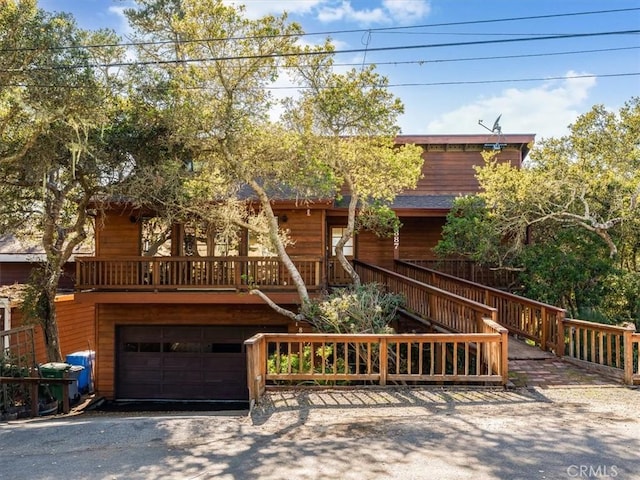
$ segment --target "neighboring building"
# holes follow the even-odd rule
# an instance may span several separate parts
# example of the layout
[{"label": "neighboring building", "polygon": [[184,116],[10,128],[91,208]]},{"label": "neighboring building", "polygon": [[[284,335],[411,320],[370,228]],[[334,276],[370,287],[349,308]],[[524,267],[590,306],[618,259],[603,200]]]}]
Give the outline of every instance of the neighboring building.
[{"label": "neighboring building", "polygon": [[[32,271],[36,267],[46,259],[44,251],[41,245],[36,242],[21,240],[12,235],[0,235],[0,286],[27,283]],[[63,273],[60,279],[60,290],[69,292],[74,290],[75,282],[75,255],[91,255],[93,252],[93,247],[87,242],[77,249],[69,261],[65,264]]]},{"label": "neighboring building", "polygon": [[[270,257],[249,233],[236,241],[222,238],[212,229],[203,229],[193,225],[177,225],[163,229],[153,218],[124,206],[109,211],[97,221],[95,257],[78,259],[77,301],[95,305],[96,351],[95,383],[97,394],[112,399],[138,399],[241,400],[247,398],[245,355],[243,341],[259,331],[296,332],[300,327],[272,310],[257,296],[247,294],[249,283],[259,285],[276,303],[296,309],[297,297],[287,273],[276,257]],[[399,136],[397,142],[423,145],[425,161],[422,178],[415,189],[398,195],[393,206],[403,225],[396,238],[381,239],[368,232],[359,233],[344,251],[349,257],[383,266],[391,266],[394,259],[433,259],[432,249],[440,238],[446,216],[456,196],[478,192],[479,187],[473,166],[482,164],[481,150],[494,146],[495,137],[491,135]],[[297,241],[288,250],[313,293],[344,282],[344,277],[333,256],[333,247],[346,225],[346,208],[333,200],[301,206],[292,201],[279,201],[273,207],[280,221]],[[521,165],[534,139],[534,135],[502,135],[500,161]]]}]

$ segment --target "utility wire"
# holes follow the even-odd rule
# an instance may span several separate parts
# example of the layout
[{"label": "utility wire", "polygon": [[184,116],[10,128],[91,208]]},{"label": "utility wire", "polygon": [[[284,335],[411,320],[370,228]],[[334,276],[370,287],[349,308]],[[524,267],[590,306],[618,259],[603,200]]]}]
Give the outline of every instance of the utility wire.
[{"label": "utility wire", "polygon": [[[481,61],[524,58],[570,55],[579,54],[596,53],[627,50],[640,49],[640,46],[630,46],[628,47],[616,47],[601,49],[595,49],[553,52],[523,54],[505,55],[498,55],[475,57],[448,58],[398,61],[355,63],[334,63],[333,66],[339,67],[369,65],[388,65],[392,66],[397,65],[406,65],[415,64],[419,65],[433,63],[465,62],[466,61]],[[281,67],[287,68],[288,66],[285,65]]]},{"label": "utility wire", "polygon": [[[621,35],[637,35],[640,30],[622,30],[618,31],[595,32],[589,33],[556,35],[537,37],[516,38],[458,42],[396,46],[369,48],[360,48],[337,50],[326,50],[247,55],[196,58],[175,60],[134,61],[77,65],[63,65],[46,68],[40,67],[34,67],[29,71],[44,70],[54,70],[88,68],[100,68],[138,66],[155,66],[172,64],[181,65],[196,63],[241,60],[249,60],[275,58],[316,56],[321,55],[329,55],[348,54],[368,52],[396,51],[435,48],[517,43],[530,41],[559,40],[578,38],[588,38]],[[1,73],[7,70],[0,70]]]},{"label": "utility wire", "polygon": [[[559,80],[566,80],[590,78],[614,78],[640,76],[640,72],[621,72],[623,73],[599,74],[588,74],[545,77],[539,77],[508,79],[478,80],[449,81],[435,82],[405,83],[390,83],[382,86],[390,88],[397,87],[412,87],[435,86],[478,84],[515,83],[544,81]],[[84,85],[38,85],[22,83],[11,83],[9,84],[0,84],[0,88],[67,88],[71,89],[94,88]],[[266,86],[260,87],[254,87],[250,89],[282,90],[303,90],[313,88],[304,86]],[[192,87],[179,87],[184,90],[207,90],[211,87]],[[334,87],[327,86],[322,88],[330,89]]]},{"label": "utility wire", "polygon": [[[120,47],[149,46],[172,44],[182,44],[206,42],[245,40],[269,38],[283,38],[313,36],[326,36],[365,32],[378,33],[397,33],[397,31],[425,28],[496,23],[569,17],[638,11],[640,7],[602,10],[531,16],[499,18],[495,19],[475,20],[455,22],[435,23],[406,26],[384,27],[361,29],[349,29],[301,33],[296,33],[262,36],[244,36],[220,38],[208,38],[177,40],[163,40],[136,42],[128,42],[105,44],[90,44],[49,47],[45,50],[66,50],[70,49]],[[0,49],[0,52],[14,52],[39,50],[35,47],[11,49]],[[405,32],[409,33],[428,33],[426,32]]]}]

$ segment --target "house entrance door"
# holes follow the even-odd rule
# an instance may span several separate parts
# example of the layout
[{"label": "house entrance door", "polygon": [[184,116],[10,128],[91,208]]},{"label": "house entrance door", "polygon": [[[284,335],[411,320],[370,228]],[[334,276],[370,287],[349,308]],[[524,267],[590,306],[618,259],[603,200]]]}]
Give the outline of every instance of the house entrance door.
[{"label": "house entrance door", "polygon": [[[339,262],[335,252],[335,247],[342,236],[346,228],[344,225],[333,225],[329,227],[330,233],[328,237],[329,245],[327,246],[328,258],[327,264],[328,266],[328,272],[327,276],[329,285],[333,286],[342,285],[347,285],[351,283],[351,279],[350,277]],[[347,260],[351,261],[354,257],[354,240],[353,237],[343,246],[343,251]]]}]

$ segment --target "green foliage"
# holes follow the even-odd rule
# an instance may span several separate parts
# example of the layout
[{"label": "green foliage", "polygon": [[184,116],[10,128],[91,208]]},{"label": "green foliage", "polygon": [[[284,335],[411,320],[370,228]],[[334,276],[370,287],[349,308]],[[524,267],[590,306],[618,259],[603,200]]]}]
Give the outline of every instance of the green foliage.
[{"label": "green foliage", "polygon": [[131,170],[130,162],[111,155],[105,143],[105,131],[122,106],[119,96],[121,84],[109,69],[93,67],[94,63],[108,63],[120,59],[124,48],[112,46],[119,41],[111,31],[88,32],[77,28],[73,18],[64,14],[49,14],[38,8],[36,2],[8,0],[0,3],[0,62],[2,68],[2,84],[0,88],[0,232],[41,240],[46,257],[42,278],[35,286],[41,290],[37,297],[49,360],[60,360],[54,299],[63,265],[87,236],[90,223],[87,212],[91,200],[111,192],[111,187]]},{"label": "green foliage", "polygon": [[399,231],[402,225],[397,215],[389,206],[375,202],[374,204],[365,206],[359,213],[356,219],[356,225],[355,232],[363,230],[373,232],[377,237],[384,238],[392,236],[395,232]]},{"label": "green foliage", "polygon": [[434,250],[441,256],[460,256],[495,267],[521,270],[520,285],[525,296],[566,308],[570,316],[590,318],[609,323],[633,321],[640,325],[638,301],[640,231],[640,99],[632,98],[618,113],[608,112],[600,105],[578,118],[566,137],[545,139],[531,151],[530,158],[522,168],[500,162],[500,154],[485,156],[485,165],[477,169],[482,192],[478,196],[458,199],[447,220],[442,240]]},{"label": "green foliage", "polygon": [[442,233],[442,238],[433,250],[439,257],[461,256],[482,264],[495,265],[501,265],[505,263],[508,250],[508,244],[504,243],[501,235],[496,225],[491,210],[487,208],[483,199],[478,196],[466,196],[455,199],[453,207],[447,216],[447,220]]},{"label": "green foliage", "polygon": [[617,269],[607,254],[607,249],[593,234],[577,229],[555,229],[551,228],[546,231],[544,241],[534,242],[522,251],[519,259],[525,269],[520,277],[524,296],[567,309],[569,317],[579,318],[580,312],[597,307],[611,293],[610,278],[616,275]]},{"label": "green foliage", "polygon": [[303,307],[304,315],[317,331],[328,333],[394,333],[391,324],[396,318],[397,311],[404,303],[403,296],[385,292],[381,286],[376,284],[366,284],[358,287],[349,287],[335,291],[324,299],[310,302]]},{"label": "green foliage", "polygon": [[[333,358],[334,346],[330,345],[313,348],[314,358],[312,358],[311,351],[312,353],[311,345],[304,345],[302,356],[298,353],[284,354],[276,352],[268,357],[267,364],[267,369],[268,373],[276,374],[297,373],[311,373],[334,372],[334,367]],[[345,365],[343,356],[338,356],[335,363],[336,373],[345,373]]]}]

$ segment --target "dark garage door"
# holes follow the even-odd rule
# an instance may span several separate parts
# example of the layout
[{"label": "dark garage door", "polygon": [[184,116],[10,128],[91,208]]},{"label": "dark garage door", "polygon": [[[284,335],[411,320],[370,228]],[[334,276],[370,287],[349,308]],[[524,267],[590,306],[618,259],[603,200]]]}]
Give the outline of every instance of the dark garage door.
[{"label": "dark garage door", "polygon": [[259,331],[283,332],[283,327],[189,326],[122,326],[117,329],[117,366],[116,395],[118,399],[164,399],[187,400],[248,400],[248,393],[246,383],[246,356],[243,342]]}]

